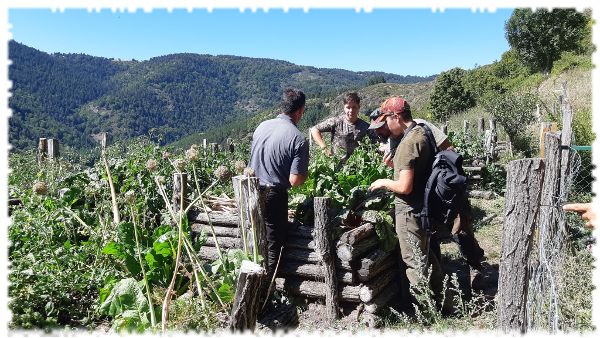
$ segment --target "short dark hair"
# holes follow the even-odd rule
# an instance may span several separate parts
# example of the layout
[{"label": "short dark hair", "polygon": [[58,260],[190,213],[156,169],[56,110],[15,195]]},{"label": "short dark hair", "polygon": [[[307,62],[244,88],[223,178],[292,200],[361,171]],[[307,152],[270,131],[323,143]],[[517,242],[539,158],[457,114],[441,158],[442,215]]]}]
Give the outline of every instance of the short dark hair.
[{"label": "short dark hair", "polygon": [[292,88],[285,90],[282,97],[281,104],[282,113],[288,115],[292,114],[300,109],[305,106],[306,98],[305,94],[300,90]]},{"label": "short dark hair", "polygon": [[401,113],[396,114],[399,115],[401,119],[405,122],[409,122],[413,120],[411,111],[412,110],[408,109]]},{"label": "short dark hair", "polygon": [[350,92],[345,94],[343,102],[344,105],[350,103],[350,102],[354,102],[358,105],[360,105],[360,98],[356,92]]}]

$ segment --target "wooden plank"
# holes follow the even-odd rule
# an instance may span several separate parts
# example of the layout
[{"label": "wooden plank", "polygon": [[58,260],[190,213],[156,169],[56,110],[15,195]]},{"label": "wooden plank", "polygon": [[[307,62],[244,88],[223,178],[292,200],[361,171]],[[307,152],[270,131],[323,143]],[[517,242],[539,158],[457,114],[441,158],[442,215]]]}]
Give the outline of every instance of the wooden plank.
[{"label": "wooden plank", "polygon": [[[278,277],[275,279],[276,289],[281,292],[285,291],[294,296],[300,296],[310,298],[325,299],[325,286],[323,282],[306,280],[302,278],[291,276],[286,276],[284,277]],[[341,284],[338,285],[339,295],[339,301],[358,303],[360,302],[360,290],[361,286],[353,286]]]},{"label": "wooden plank", "polygon": [[201,223],[204,224],[208,224],[208,217],[210,217],[210,220],[213,226],[217,226],[238,227],[239,223],[239,215],[230,213],[214,211],[209,213],[207,218],[205,211],[196,210],[188,212],[188,220],[191,222]]},{"label": "wooden plank", "polygon": [[[324,280],[325,276],[325,272],[321,266],[317,264],[312,264],[295,261],[281,261],[278,270],[278,274],[286,274],[304,277],[316,280]],[[349,271],[336,269],[336,279],[340,282],[352,285],[356,283],[355,273]]]},{"label": "wooden plank", "polygon": [[[319,258],[314,250],[303,249],[299,249],[286,247],[282,253],[282,260],[293,260],[308,263],[318,263]],[[336,267],[339,269],[353,271],[351,263],[347,261],[343,261],[336,257],[334,261]]]}]

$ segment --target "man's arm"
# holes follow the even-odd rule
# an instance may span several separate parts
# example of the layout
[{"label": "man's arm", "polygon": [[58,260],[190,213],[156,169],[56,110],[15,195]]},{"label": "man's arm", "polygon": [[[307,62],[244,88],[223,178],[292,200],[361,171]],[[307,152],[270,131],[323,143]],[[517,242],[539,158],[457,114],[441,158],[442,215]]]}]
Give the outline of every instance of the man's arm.
[{"label": "man's arm", "polygon": [[441,151],[449,149],[450,150],[455,151],[455,150],[453,146],[450,141],[446,138],[438,147]]},{"label": "man's arm", "polygon": [[312,137],[319,146],[326,149],[328,155],[331,155],[331,153],[330,149],[326,148],[327,147],[326,144],[322,138],[321,131],[316,128],[312,127],[310,131]]},{"label": "man's arm", "polygon": [[308,174],[303,175],[299,174],[290,174],[289,181],[293,188],[294,187],[299,186],[305,183],[306,179],[308,178]]},{"label": "man's arm", "polygon": [[414,179],[414,169],[406,169],[400,171],[399,179],[396,181],[389,179],[379,179],[372,183],[369,190],[372,191],[382,188],[387,188],[396,193],[406,195],[412,191]]}]

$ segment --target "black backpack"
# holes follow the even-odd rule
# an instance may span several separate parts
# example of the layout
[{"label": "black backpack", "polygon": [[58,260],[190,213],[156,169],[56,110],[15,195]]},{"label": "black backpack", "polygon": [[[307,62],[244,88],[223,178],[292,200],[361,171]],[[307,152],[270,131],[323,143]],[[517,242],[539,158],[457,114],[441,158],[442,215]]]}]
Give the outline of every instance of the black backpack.
[{"label": "black backpack", "polygon": [[462,167],[462,156],[456,152],[451,150],[438,151],[432,132],[425,124],[415,122],[405,131],[404,137],[409,133],[416,124],[424,129],[428,137],[430,148],[430,153],[429,162],[431,165],[431,172],[427,181],[425,191],[422,211],[414,216],[421,217],[423,229],[429,233],[436,230],[437,225],[440,224],[447,226],[451,225],[466,202],[467,177]]}]

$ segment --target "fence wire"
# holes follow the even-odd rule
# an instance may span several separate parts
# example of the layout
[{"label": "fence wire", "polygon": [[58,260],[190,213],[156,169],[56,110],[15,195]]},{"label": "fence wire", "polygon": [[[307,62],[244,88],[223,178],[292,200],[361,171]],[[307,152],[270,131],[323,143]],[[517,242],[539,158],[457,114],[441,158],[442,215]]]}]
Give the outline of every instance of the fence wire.
[{"label": "fence wire", "polygon": [[528,331],[546,331],[550,333],[559,333],[562,329],[560,295],[564,285],[563,281],[565,277],[563,266],[564,259],[573,249],[569,239],[566,213],[561,207],[568,202],[590,202],[592,193],[593,167],[590,154],[581,155],[579,151],[571,150],[569,162],[570,164],[563,191],[560,191],[558,196],[552,196],[552,205],[540,205],[540,219],[550,219],[554,221],[538,224],[538,230],[533,246],[529,264],[529,291],[527,295],[526,310],[527,317],[526,322]]}]

